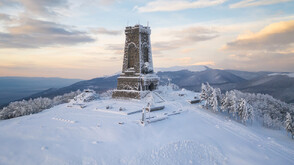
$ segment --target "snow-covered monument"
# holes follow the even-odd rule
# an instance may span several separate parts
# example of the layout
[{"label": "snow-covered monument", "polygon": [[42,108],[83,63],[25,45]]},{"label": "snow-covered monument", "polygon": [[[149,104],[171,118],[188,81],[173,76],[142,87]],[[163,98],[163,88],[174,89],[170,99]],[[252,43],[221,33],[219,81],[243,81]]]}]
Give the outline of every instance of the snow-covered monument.
[{"label": "snow-covered monument", "polygon": [[114,90],[112,97],[115,98],[131,98],[140,99],[146,95],[146,92],[154,90],[157,88],[159,81],[159,77],[154,73],[153,69],[152,54],[151,49],[150,36],[151,32],[150,27],[146,26],[138,25],[130,26],[126,27],[125,32],[126,38],[125,43],[123,65],[122,70],[122,74],[118,77],[117,90]]}]

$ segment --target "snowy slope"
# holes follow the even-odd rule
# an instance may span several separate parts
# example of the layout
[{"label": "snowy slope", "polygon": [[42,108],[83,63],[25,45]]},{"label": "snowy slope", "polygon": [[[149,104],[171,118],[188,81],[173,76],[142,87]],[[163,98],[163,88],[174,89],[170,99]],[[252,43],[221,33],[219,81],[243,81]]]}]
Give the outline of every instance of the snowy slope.
[{"label": "snowy slope", "polygon": [[[201,108],[196,104],[191,105],[186,100],[191,99],[198,94],[186,90],[178,91],[160,90],[160,96],[166,101],[156,105],[165,105],[165,109],[161,111],[151,112],[150,117],[166,116],[167,119],[142,126],[139,122],[142,113],[127,115],[123,113],[139,110],[147,104],[147,100],[114,100],[106,98],[86,103],[86,108],[74,107],[68,107],[68,104],[63,104],[33,115],[25,116],[8,120],[0,121],[0,164],[68,164],[72,165],[79,164],[144,164],[148,165],[155,164],[234,164],[270,164],[274,165],[278,164],[289,165],[294,164],[294,141],[279,131],[269,130],[256,126],[246,126]],[[172,116],[173,111],[180,113]],[[120,107],[125,110],[118,111]]]}]

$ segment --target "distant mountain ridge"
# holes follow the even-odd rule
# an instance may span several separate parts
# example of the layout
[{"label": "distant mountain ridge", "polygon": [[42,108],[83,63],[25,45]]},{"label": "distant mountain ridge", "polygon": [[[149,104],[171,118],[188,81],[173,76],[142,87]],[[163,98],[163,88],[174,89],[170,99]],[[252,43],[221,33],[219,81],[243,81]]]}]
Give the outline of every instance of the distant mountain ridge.
[{"label": "distant mountain ridge", "polygon": [[265,93],[273,96],[274,97],[286,102],[290,103],[294,103],[294,77],[290,77],[286,75],[278,75],[270,76],[266,75],[266,76],[256,78],[236,85],[236,89],[240,90],[244,92],[255,93]]},{"label": "distant mountain ridge", "polygon": [[0,107],[12,101],[21,99],[25,97],[29,96],[35,93],[41,92],[48,89],[49,88],[59,88],[73,84],[73,83],[81,81],[81,79],[69,79],[50,77],[51,78],[39,77],[0,77]]},{"label": "distant mountain ridge", "polygon": [[208,69],[203,71],[197,72],[192,72],[187,70],[183,70],[174,72],[159,72],[157,73],[160,78],[161,78],[161,82],[166,83],[168,82],[168,79],[171,79],[171,82],[174,83],[183,88],[186,88],[190,90],[199,91],[202,83],[204,83],[208,82],[213,85],[218,85],[232,83],[240,83],[246,81],[246,80],[224,70],[210,69]]},{"label": "distant mountain ridge", "polygon": [[58,95],[60,95],[71,92],[72,91],[88,89],[92,89],[98,92],[102,92],[116,87],[117,83],[117,77],[120,75],[116,75],[107,77],[93,78],[95,79],[81,81],[65,87],[61,88],[53,88],[37,93],[23,99],[35,98],[40,97],[47,97],[52,98]]},{"label": "distant mountain ridge", "polygon": [[[181,88],[185,88],[189,90],[196,91],[200,91],[201,84],[207,82],[211,84],[212,86],[220,88],[223,92],[229,90],[236,89],[244,92],[257,93],[269,94],[276,98],[289,103],[294,103],[294,78],[283,74],[272,74],[275,72],[253,72],[233,70],[226,70],[212,69],[208,67],[198,67],[201,69],[198,71],[189,71],[188,68],[183,67],[183,70],[176,70],[180,67],[172,67],[170,72],[167,68],[165,71],[158,71],[157,74],[160,78],[160,84],[165,84],[169,83],[169,81],[177,85]],[[89,80],[80,81],[68,86],[60,88],[53,88],[37,93],[25,98],[26,99],[40,97],[47,97],[52,98],[52,97],[73,91],[87,89],[92,89],[100,93],[107,90],[116,88],[118,74],[111,76],[96,78]]]}]

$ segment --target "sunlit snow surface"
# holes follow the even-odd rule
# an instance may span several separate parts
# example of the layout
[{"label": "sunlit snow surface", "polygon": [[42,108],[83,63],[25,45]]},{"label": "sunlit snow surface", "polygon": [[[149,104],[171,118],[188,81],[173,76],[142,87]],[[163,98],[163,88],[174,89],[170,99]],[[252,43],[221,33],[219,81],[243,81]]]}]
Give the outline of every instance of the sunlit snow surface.
[{"label": "sunlit snow surface", "polygon": [[157,72],[161,71],[162,72],[169,71],[173,71],[188,70],[194,72],[196,72],[205,71],[208,67],[201,65],[194,65],[190,66],[176,66],[165,68],[155,68],[156,73]]},{"label": "sunlit snow surface", "polygon": [[281,75],[285,75],[291,78],[294,78],[294,73],[270,73],[272,74],[268,74],[268,76],[272,76]]},{"label": "sunlit snow surface", "polygon": [[[146,165],[159,164],[175,165],[192,164],[227,164],[238,165],[245,164],[286,165],[294,164],[294,142],[281,131],[271,130],[256,126],[245,126],[222,115],[215,114],[202,108],[196,104],[189,104],[186,100],[194,98],[197,94],[186,90],[178,91],[163,90],[160,94],[167,101],[159,104],[166,106],[164,110],[150,113],[150,117],[164,116],[178,110],[182,110],[180,114],[168,116],[167,119],[145,125],[140,125],[141,113],[129,115],[110,113],[98,110],[106,110],[116,112],[127,112],[139,110],[147,104],[147,100],[115,100],[106,98],[86,103],[85,109],[77,106],[69,107],[65,104],[54,107],[37,114],[6,120],[0,121],[0,164],[55,164],[68,164],[72,165],[79,164],[111,164],[115,165],[122,164]],[[120,107],[124,111],[118,111]]]}]

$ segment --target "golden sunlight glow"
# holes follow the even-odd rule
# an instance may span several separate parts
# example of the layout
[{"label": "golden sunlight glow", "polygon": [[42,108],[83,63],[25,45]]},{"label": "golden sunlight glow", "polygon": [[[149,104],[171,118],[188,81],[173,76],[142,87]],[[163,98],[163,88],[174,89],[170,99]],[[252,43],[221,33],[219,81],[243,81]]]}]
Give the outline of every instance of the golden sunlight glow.
[{"label": "golden sunlight glow", "polygon": [[250,31],[245,34],[243,34],[239,35],[237,39],[239,40],[254,39],[259,38],[263,38],[267,36],[272,34],[285,32],[289,30],[294,29],[294,20],[290,20],[292,21],[285,21],[271,24],[267,26],[263,29],[260,31],[256,33],[250,32]]},{"label": "golden sunlight glow", "polygon": [[202,61],[204,62],[199,62],[192,64],[195,65],[207,65],[214,66],[215,64],[215,62],[211,61]]}]

